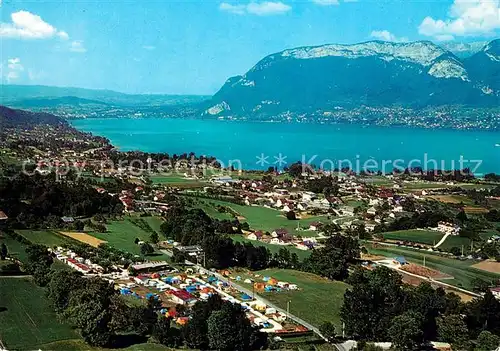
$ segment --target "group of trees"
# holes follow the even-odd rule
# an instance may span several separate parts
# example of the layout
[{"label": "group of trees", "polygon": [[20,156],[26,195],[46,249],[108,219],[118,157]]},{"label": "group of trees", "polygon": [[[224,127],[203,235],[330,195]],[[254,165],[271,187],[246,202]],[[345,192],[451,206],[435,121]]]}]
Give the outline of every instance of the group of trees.
[{"label": "group of trees", "polygon": [[485,344],[500,345],[500,303],[490,292],[468,303],[462,303],[460,297],[452,293],[447,293],[441,288],[435,289],[428,283],[423,283],[416,287],[404,285],[401,276],[396,272],[385,267],[379,267],[372,271],[360,268],[355,269],[347,281],[353,287],[345,293],[343,306],[341,308],[341,317],[345,325],[346,334],[356,339],[368,341],[391,341],[396,350],[419,350],[426,342],[439,340],[450,343],[458,350],[482,350]]},{"label": "group of trees", "polygon": [[37,173],[33,175],[20,174],[12,178],[0,178],[0,208],[4,209],[11,220],[15,222],[15,226],[31,228],[61,226],[60,217],[65,216],[80,217],[78,216],[90,217],[99,213],[103,214],[122,213],[124,207],[118,199],[107,194],[100,194],[83,179],[72,181],[56,181],[54,175],[42,176]]}]

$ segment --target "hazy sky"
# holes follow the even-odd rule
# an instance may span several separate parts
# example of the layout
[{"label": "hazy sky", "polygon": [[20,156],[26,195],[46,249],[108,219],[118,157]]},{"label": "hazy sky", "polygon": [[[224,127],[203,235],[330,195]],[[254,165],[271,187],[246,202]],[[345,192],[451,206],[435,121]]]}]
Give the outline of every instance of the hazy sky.
[{"label": "hazy sky", "polygon": [[500,34],[500,17],[499,0],[349,0],[218,1],[214,0],[169,1],[151,0],[28,0],[0,0],[1,75],[3,83],[20,84],[37,84],[111,89],[131,93],[213,94],[228,77],[244,73],[266,55],[291,47],[329,43],[352,43],[374,39],[401,41],[426,39],[436,41],[456,40],[460,41],[487,40]]}]

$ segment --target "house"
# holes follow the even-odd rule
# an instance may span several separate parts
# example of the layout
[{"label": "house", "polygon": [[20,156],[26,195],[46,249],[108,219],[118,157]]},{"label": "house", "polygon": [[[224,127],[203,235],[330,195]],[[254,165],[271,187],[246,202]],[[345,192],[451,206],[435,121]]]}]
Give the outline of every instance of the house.
[{"label": "house", "polygon": [[73,217],[65,216],[60,219],[65,223],[72,223],[74,222],[74,218]]},{"label": "house", "polygon": [[500,300],[500,285],[499,287],[491,288],[490,289],[491,293],[493,294],[495,298]]},{"label": "house", "polygon": [[261,240],[263,236],[263,232],[261,231],[257,231],[255,232],[250,234],[246,237],[250,240]]},{"label": "house", "polygon": [[460,227],[452,223],[445,222],[441,221],[442,222],[438,222],[437,230],[446,234],[458,235],[460,230]]},{"label": "house", "polygon": [[271,236],[274,238],[279,238],[284,236],[288,234],[288,232],[287,230],[283,228],[281,228],[274,230],[271,234]]},{"label": "house", "polygon": [[320,222],[312,222],[309,227],[309,230],[315,231],[319,230],[322,225],[322,223]]},{"label": "house", "polygon": [[195,303],[196,301],[195,297],[185,290],[170,290],[166,292],[166,293],[172,301],[178,304],[184,305],[191,304]]},{"label": "house", "polygon": [[0,211],[0,220],[4,220],[8,219],[8,217],[1,209]]}]

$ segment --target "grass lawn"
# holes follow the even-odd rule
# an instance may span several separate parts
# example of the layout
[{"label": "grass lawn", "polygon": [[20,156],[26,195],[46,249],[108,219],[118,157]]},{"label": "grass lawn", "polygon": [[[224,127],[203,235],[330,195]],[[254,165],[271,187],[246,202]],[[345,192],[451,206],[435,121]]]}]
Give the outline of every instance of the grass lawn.
[{"label": "grass lawn", "polygon": [[34,230],[18,230],[17,233],[23,236],[27,239],[33,243],[46,245],[47,247],[62,246],[70,242],[75,242],[71,238],[58,234],[50,230],[32,231]]},{"label": "grass lawn", "polygon": [[[43,350],[60,351],[108,351],[111,349],[105,349],[96,347],[92,347],[86,344],[83,340],[77,339],[69,340],[58,341],[46,344],[39,347]],[[117,350],[130,351],[164,351],[173,350],[162,345],[149,343],[145,343],[143,344],[138,344],[134,345],[124,348],[117,349]]]},{"label": "grass lawn", "polygon": [[440,232],[428,230],[415,230],[405,230],[390,232],[383,233],[383,237],[388,240],[405,241],[425,244],[430,245],[434,245],[440,241],[444,235]]},{"label": "grass lawn", "polygon": [[301,250],[296,248],[292,246],[285,246],[270,244],[255,240],[256,241],[247,239],[242,235],[231,235],[232,240],[236,242],[247,242],[251,243],[255,246],[263,246],[270,250],[272,253],[277,252],[283,247],[287,249],[292,253],[296,253],[298,256],[300,260],[302,260],[307,257],[310,256],[310,251],[306,250]]},{"label": "grass lawn", "polygon": [[182,175],[153,175],[149,177],[154,184],[160,184],[168,186],[177,187],[181,187],[179,188],[186,187],[191,188],[207,186],[206,182],[200,179],[187,179]]},{"label": "grass lawn", "polygon": [[[137,226],[128,219],[126,218],[122,220],[110,222],[106,224],[107,229],[107,233],[100,233],[92,231],[87,231],[87,233],[99,239],[107,241],[108,245],[112,246],[124,251],[132,253],[132,254],[141,255],[140,246],[135,244],[135,238],[138,238],[143,241],[149,241],[150,234]],[[159,254],[157,255],[147,256],[147,259],[163,261],[168,259],[168,256],[163,254]]]},{"label": "grass lawn", "polygon": [[[7,247],[8,251],[8,255],[21,261],[22,262],[26,262],[27,256],[25,250],[26,246],[23,244],[5,235],[4,236],[0,235],[0,244],[4,242]],[[1,304],[1,299],[0,302]]]},{"label": "grass lawn", "polygon": [[306,231],[297,230],[298,225],[302,228],[309,228],[310,223],[318,221],[325,223],[329,222],[326,216],[314,216],[299,220],[287,220],[283,213],[275,209],[258,206],[247,206],[216,200],[206,200],[215,205],[221,205],[230,208],[244,218],[239,221],[242,222],[246,222],[250,225],[251,229],[271,232],[276,229],[283,228],[287,229],[291,234],[305,236],[305,237],[318,235],[313,231]]},{"label": "grass lawn", "polygon": [[447,283],[470,290],[472,290],[472,281],[477,278],[489,281],[500,279],[500,275],[480,270],[470,267],[478,261],[467,260],[463,261],[455,259],[443,257],[427,252],[404,248],[380,245],[374,248],[372,244],[365,243],[365,246],[371,254],[379,255],[389,257],[404,256],[410,262],[418,264],[422,264],[425,255],[426,266],[448,274],[455,278],[443,280]]},{"label": "grass lawn", "polygon": [[7,309],[0,312],[0,338],[9,350],[32,350],[37,349],[40,345],[56,341],[70,339],[75,339],[79,337],[76,331],[72,330],[70,326],[58,322],[56,315],[47,299],[45,290],[37,286],[28,278],[19,279],[13,278],[0,278],[0,307]]},{"label": "grass lawn", "polygon": [[206,214],[213,218],[220,220],[229,219],[229,220],[233,220],[234,218],[231,214],[227,213],[222,213],[218,211],[216,207],[217,203],[213,202],[212,200],[206,199],[200,199],[202,198],[198,199],[197,200],[195,207],[198,208],[202,209]]},{"label": "grass lawn", "polygon": [[340,312],[340,308],[343,302],[344,291],[350,286],[342,282],[332,281],[313,274],[293,270],[271,269],[255,272],[267,276],[271,276],[277,280],[297,284],[300,290],[296,291],[288,291],[268,293],[260,293],[264,297],[282,308],[286,309],[288,300],[290,303],[290,312],[315,326],[319,326],[323,321],[330,321],[334,323],[338,330],[341,330]]}]

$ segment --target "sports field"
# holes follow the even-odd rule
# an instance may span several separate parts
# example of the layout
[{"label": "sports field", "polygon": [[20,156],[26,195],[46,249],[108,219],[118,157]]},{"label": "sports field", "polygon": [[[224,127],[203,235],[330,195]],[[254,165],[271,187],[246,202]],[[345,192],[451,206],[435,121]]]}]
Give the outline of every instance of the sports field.
[{"label": "sports field", "polygon": [[392,246],[381,245],[379,244],[375,245],[368,243],[363,244],[368,250],[370,254],[384,256],[393,258],[397,256],[404,256],[407,261],[418,264],[423,264],[424,255],[426,266],[431,268],[453,276],[453,279],[445,279],[446,283],[467,289],[472,291],[472,281],[477,278],[490,282],[494,280],[500,279],[500,274],[496,274],[477,269],[471,266],[476,262],[469,260],[462,261],[457,259],[444,257],[428,252]]},{"label": "sports field", "polygon": [[443,233],[437,231],[425,230],[419,230],[414,229],[410,230],[405,230],[390,232],[383,233],[384,239],[388,240],[405,241],[424,244],[429,245],[434,245],[440,241],[444,235]]},{"label": "sports field", "polygon": [[288,300],[291,313],[318,327],[323,321],[332,321],[340,332],[341,324],[339,313],[345,291],[350,286],[342,282],[332,281],[313,274],[293,270],[279,269],[266,269],[255,273],[265,276],[269,276],[281,281],[297,284],[299,290],[295,291],[269,292],[265,292],[259,293],[265,298],[274,303],[279,307],[286,309]]},{"label": "sports field", "polygon": [[28,278],[0,278],[0,338],[5,345],[10,350],[33,350],[38,349],[40,345],[60,340],[75,339],[79,337],[76,331],[72,330],[70,326],[60,323],[57,319],[56,315],[47,298],[45,290],[37,286]]}]

